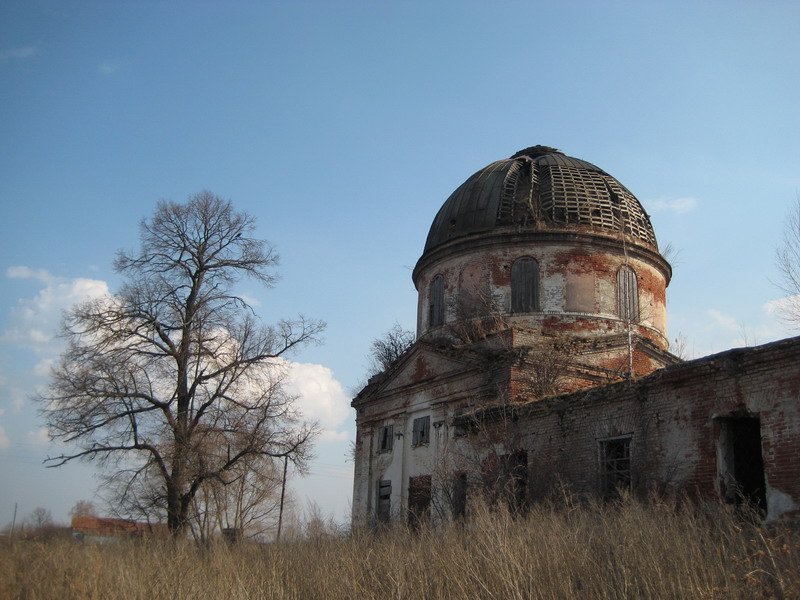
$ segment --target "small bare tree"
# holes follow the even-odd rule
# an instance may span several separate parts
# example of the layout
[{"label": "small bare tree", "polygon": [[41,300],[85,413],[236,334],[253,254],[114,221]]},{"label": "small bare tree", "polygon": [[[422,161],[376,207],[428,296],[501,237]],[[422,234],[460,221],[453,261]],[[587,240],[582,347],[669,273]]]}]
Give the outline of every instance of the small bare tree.
[{"label": "small bare tree", "polygon": [[42,397],[42,411],[54,439],[78,446],[76,451],[47,459],[51,467],[77,459],[96,460],[111,468],[121,503],[130,500],[133,506],[163,508],[172,534],[180,534],[188,524],[191,504],[199,490],[209,480],[224,482],[237,467],[253,456],[287,457],[301,465],[308,455],[315,428],[300,422],[291,397],[284,392],[279,357],[317,338],[325,324],[303,318],[281,321],[275,326],[262,326],[243,297],[233,291],[241,277],[250,277],[271,287],[278,256],[266,241],[253,237],[255,226],[252,216],[234,210],[230,202],[204,191],[183,203],[160,201],[152,217],[141,222],[141,250],[135,253],[120,252],[114,267],[126,280],[117,294],[78,305],[67,313],[62,333],[68,345],[52,375],[49,392]]},{"label": "small bare tree", "polygon": [[486,339],[491,334],[508,328],[508,321],[500,297],[489,288],[488,284],[483,284],[470,289],[463,289],[451,298],[449,307],[454,319],[447,328],[451,336],[461,343],[472,343]]},{"label": "small bare tree", "polygon": [[800,195],[795,201],[786,219],[782,242],[776,252],[776,265],[780,275],[779,287],[788,297],[784,299],[783,312],[781,316],[787,324],[794,328],[800,329]]},{"label": "small bare tree", "polygon": [[373,340],[370,347],[368,374],[370,376],[380,373],[390,368],[411,346],[415,340],[415,336],[412,331],[404,329],[399,323],[395,323],[392,328],[381,337]]},{"label": "small bare tree", "polygon": [[281,487],[281,474],[272,460],[266,457],[254,456],[242,461],[222,479],[209,480],[203,485],[193,501],[191,511],[191,526],[193,535],[198,539],[208,540],[215,534],[228,530],[235,530],[247,538],[262,538],[277,526]]},{"label": "small bare tree", "polygon": [[501,399],[500,403],[487,407],[478,408],[457,416],[451,424],[456,435],[444,441],[432,470],[434,476],[435,492],[432,497],[432,504],[438,519],[445,520],[465,515],[469,504],[479,502],[491,507],[501,503],[514,512],[525,510],[528,500],[528,456],[525,450],[525,432],[518,424],[517,405],[508,403]]},{"label": "small bare tree", "polygon": [[86,500],[78,500],[69,512],[70,516],[77,517],[96,516],[96,509],[94,503],[90,501]]},{"label": "small bare tree", "polygon": [[39,530],[53,525],[53,518],[50,511],[42,507],[38,507],[34,509],[26,520],[27,525],[34,530]]}]

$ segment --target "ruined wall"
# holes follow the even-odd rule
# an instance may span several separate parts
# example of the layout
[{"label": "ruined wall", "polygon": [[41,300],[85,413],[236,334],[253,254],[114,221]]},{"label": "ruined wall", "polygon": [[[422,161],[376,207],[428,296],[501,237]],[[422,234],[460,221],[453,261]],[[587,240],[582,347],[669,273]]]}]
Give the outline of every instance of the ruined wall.
[{"label": "ruined wall", "polygon": [[[663,369],[637,381],[623,382],[527,405],[518,423],[528,455],[530,490],[532,498],[544,493],[558,478],[580,493],[599,493],[602,485],[598,454],[604,439],[629,438],[633,490],[683,490],[695,496],[733,499],[733,465],[726,449],[726,431],[741,423],[755,425],[755,444],[761,446],[767,515],[770,520],[800,508],[800,337],[755,348],[734,350]],[[758,447],[748,449],[748,455],[756,454]]]}]

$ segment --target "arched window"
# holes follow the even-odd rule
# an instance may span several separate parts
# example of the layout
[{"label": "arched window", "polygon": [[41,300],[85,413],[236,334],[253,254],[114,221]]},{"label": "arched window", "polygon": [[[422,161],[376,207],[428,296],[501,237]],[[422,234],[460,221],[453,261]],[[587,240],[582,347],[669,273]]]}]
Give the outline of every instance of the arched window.
[{"label": "arched window", "polygon": [[429,292],[429,328],[437,327],[444,324],[444,281],[442,275],[436,275],[431,282]]},{"label": "arched window", "polygon": [[617,278],[617,308],[619,317],[624,320],[630,322],[639,322],[639,307],[638,284],[636,274],[631,268],[624,266],[618,271]]},{"label": "arched window", "polygon": [[522,257],[515,261],[512,266],[511,273],[511,309],[512,313],[524,313],[533,312],[539,310],[539,265],[535,259],[528,257]]}]

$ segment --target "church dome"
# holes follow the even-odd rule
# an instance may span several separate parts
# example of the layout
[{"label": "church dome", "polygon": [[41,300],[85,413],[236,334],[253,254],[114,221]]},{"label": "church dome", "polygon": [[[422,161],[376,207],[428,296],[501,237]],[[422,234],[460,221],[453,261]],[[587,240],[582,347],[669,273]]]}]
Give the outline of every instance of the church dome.
[{"label": "church dome", "polygon": [[503,228],[519,231],[569,230],[600,233],[624,233],[647,246],[657,250],[656,238],[648,216],[636,197],[612,176],[589,162],[568,156],[557,150],[546,146],[534,146],[518,152],[509,158],[492,163],[471,176],[448,198],[435,217],[425,244],[425,254],[451,240]]}]

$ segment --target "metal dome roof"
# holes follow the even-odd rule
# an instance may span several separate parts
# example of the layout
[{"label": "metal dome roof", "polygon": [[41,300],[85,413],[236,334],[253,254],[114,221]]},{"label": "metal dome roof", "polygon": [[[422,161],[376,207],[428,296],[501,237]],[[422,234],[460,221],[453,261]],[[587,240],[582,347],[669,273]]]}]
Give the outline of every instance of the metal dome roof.
[{"label": "metal dome roof", "polygon": [[435,217],[425,244],[425,252],[456,238],[489,231],[506,226],[514,226],[516,230],[583,229],[622,232],[657,248],[655,235],[648,216],[635,196],[618,181],[603,170],[588,162],[567,156],[556,149],[544,146],[534,146],[516,153],[510,158],[492,163],[471,176],[448,198]]}]

